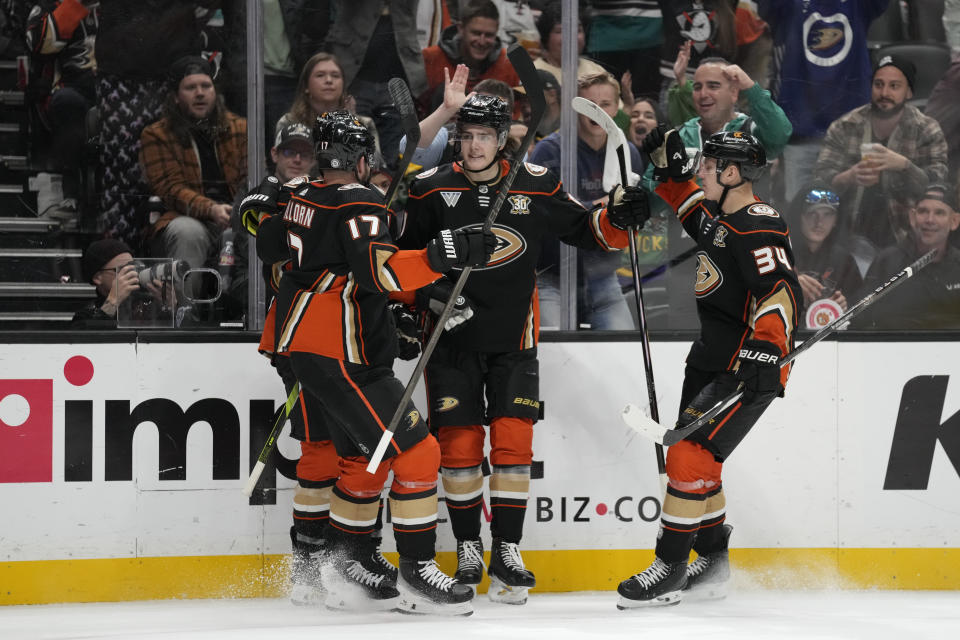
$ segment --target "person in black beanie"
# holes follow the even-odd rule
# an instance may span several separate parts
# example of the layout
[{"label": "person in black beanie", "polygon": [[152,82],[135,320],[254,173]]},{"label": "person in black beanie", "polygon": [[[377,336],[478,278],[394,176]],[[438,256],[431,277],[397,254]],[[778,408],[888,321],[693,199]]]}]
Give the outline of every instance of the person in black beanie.
[{"label": "person in black beanie", "polygon": [[85,250],[82,259],[82,271],[85,281],[96,286],[96,300],[90,302],[75,314],[71,324],[75,328],[116,328],[117,310],[120,304],[139,288],[138,275],[134,266],[131,249],[122,241],[114,239],[103,239],[92,242]]}]

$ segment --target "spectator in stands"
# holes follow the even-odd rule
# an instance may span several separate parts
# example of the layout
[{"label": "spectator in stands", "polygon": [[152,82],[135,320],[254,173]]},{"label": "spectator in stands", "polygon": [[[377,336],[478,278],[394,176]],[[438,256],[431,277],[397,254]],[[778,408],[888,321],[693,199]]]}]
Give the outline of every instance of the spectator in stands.
[{"label": "spectator in stands", "polygon": [[33,4],[28,17],[26,39],[31,52],[30,78],[28,88],[31,101],[35,102],[40,116],[53,135],[53,159],[57,167],[63,174],[63,201],[54,205],[53,210],[42,211],[38,213],[75,220],[77,212],[77,201],[80,194],[80,173],[86,139],[85,124],[88,110],[96,103],[94,46],[97,30],[96,0],[58,0]]},{"label": "spectator in stands", "polygon": [[492,0],[496,6],[499,14],[499,28],[498,35],[504,47],[508,47],[517,41],[529,51],[536,49],[531,42],[536,31],[535,20],[536,16],[530,6],[529,0]]},{"label": "spectator in stands", "polygon": [[423,50],[423,60],[425,65],[427,89],[418,99],[426,111],[431,111],[433,106],[440,103],[444,89],[444,70],[454,70],[460,64],[466,65],[470,71],[465,85],[467,92],[472,91],[477,83],[485,79],[498,79],[512,87],[519,84],[519,78],[509,61],[497,35],[499,28],[499,13],[495,5],[489,0],[472,0],[460,11],[460,23],[443,31],[440,44]]},{"label": "spectator in stands", "polygon": [[907,103],[912,95],[915,67],[910,61],[896,56],[885,56],[878,61],[873,77],[870,102],[847,113],[830,125],[814,171],[814,180],[829,186],[841,196],[843,207],[852,221],[852,232],[864,237],[876,248],[886,247],[903,239],[907,235],[906,208],[922,194],[929,183],[944,181],[947,169],[947,144],[938,123]]},{"label": "spectator in stands", "polygon": [[641,96],[635,99],[629,111],[630,118],[629,139],[639,150],[644,139],[649,132],[656,128],[663,119],[660,113],[657,101],[653,98]]},{"label": "spectator in stands", "polygon": [[871,64],[866,39],[870,23],[884,12],[890,0],[863,0],[839,3],[834,0],[811,0],[803,2],[776,0],[757,0],[758,13],[770,26],[773,33],[774,45],[780,53],[772,73],[771,92],[793,125],[793,135],[784,151],[785,198],[792,201],[799,190],[810,181],[823,138],[832,121],[868,100],[870,93]]},{"label": "spectator in stands", "polygon": [[948,175],[960,183],[960,111],[957,107],[960,102],[960,49],[954,55],[951,65],[932,91],[924,109],[924,114],[936,120],[940,126],[948,145]]},{"label": "spectator in stands", "polygon": [[223,230],[231,226],[232,201],[244,189],[247,173],[247,129],[245,120],[227,110],[214,84],[212,66],[199,56],[187,56],[175,62],[169,75],[163,118],[145,129],[141,137],[140,165],[147,182],[167,209],[152,226],[150,237],[151,253],[155,256],[170,257],[187,261],[192,269],[206,263]]},{"label": "spectator in stands", "polygon": [[[412,162],[419,165],[425,170],[455,160],[452,148],[449,144],[450,128],[454,117],[469,95],[466,91],[469,69],[466,65],[461,64],[456,67],[452,79],[448,71],[444,70],[444,91],[442,103],[428,116],[420,122],[420,140],[417,148],[412,156]],[[493,79],[486,79],[477,84],[473,93],[499,96],[506,102],[509,110],[513,111],[513,90],[504,82]],[[401,139],[400,148],[402,152],[406,147],[406,137]]]},{"label": "spectator in stands", "polygon": [[[535,66],[550,73],[556,78],[558,85],[562,83],[561,57],[562,53],[562,10],[561,3],[555,0],[546,6],[537,19],[536,24],[542,45],[541,57],[533,61]],[[578,57],[577,77],[600,74],[606,72],[605,68],[589,58],[582,55],[586,40],[582,24],[578,19],[577,47]]]},{"label": "spectator in stands", "polygon": [[[98,329],[112,329],[117,327],[117,309],[132,295],[141,291],[140,279],[131,250],[123,241],[112,239],[101,239],[93,242],[84,250],[82,261],[82,272],[85,280],[96,287],[96,298],[74,314],[71,326],[75,328]],[[145,284],[146,289],[141,296],[144,304],[163,300],[164,296],[159,279]],[[166,297],[175,303],[172,291],[167,290]]]},{"label": "spectator in stands", "polygon": [[793,234],[793,242],[795,265],[807,309],[812,302],[825,298],[833,299],[844,311],[848,305],[847,295],[855,295],[860,289],[862,282],[861,272],[845,243],[846,225],[840,210],[840,198],[836,193],[817,184],[803,190],[791,204],[789,216],[790,227],[801,232]]},{"label": "spectator in stands", "polygon": [[[678,130],[691,158],[700,150],[703,140],[720,131],[743,131],[753,134],[764,146],[768,160],[780,155],[792,132],[792,126],[782,109],[770,98],[770,92],[763,89],[738,66],[730,64],[722,58],[703,58],[697,68],[692,82],[671,90],[671,102],[678,100],[690,100],[697,115],[683,123]],[[742,94],[750,108],[751,116],[736,111],[736,105]],[[655,185],[652,179],[652,164],[648,169],[646,178],[651,191]],[[682,76],[686,73],[678,60],[677,74]]]},{"label": "spectator in stands", "polygon": [[956,190],[951,186],[930,184],[909,213],[910,235],[897,245],[889,247],[879,254],[867,274],[861,294],[865,295],[922,255],[933,249],[939,250],[935,262],[922,270],[904,286],[899,287],[870,307],[854,321],[854,328],[895,330],[960,329],[960,250],[948,244],[949,234],[960,226],[960,214],[957,209]]},{"label": "spectator in stands", "polygon": [[[587,50],[592,57],[602,63],[619,79],[626,73],[630,73],[634,93],[650,94],[659,93],[661,82],[657,65],[663,38],[663,23],[661,10],[656,0],[590,0],[590,20],[588,44]],[[582,69],[578,71],[578,77],[586,74]],[[560,2],[556,1],[553,6],[559,7]]]},{"label": "spectator in stands", "polygon": [[447,0],[419,0],[417,7],[417,29],[418,45],[421,50],[438,44],[443,30],[451,25],[451,17]]},{"label": "spectator in stands", "polygon": [[[616,275],[621,259],[621,253],[579,251],[578,256],[578,321],[598,330],[634,330],[635,325]],[[584,116],[578,114],[577,167],[577,180],[576,197],[588,205],[605,199],[608,189],[603,188],[605,169],[608,161],[617,162],[615,156],[608,158],[606,133],[602,127]],[[559,263],[559,241],[544,243],[538,268],[538,286],[540,298],[540,316],[541,328],[560,328]],[[581,77],[578,82],[578,95],[592,101],[612,116],[616,113],[620,92],[619,84],[609,73]],[[558,131],[539,141],[530,156],[531,163],[545,167],[560,175],[561,141]],[[636,147],[628,141],[631,169],[641,171],[644,164]],[[619,177],[619,166],[615,172]]]},{"label": "spectator in stands", "polygon": [[[543,90],[546,108],[538,129],[536,136],[537,141],[558,130],[560,125],[561,111],[559,82],[552,73],[543,69],[537,69],[538,76]],[[522,96],[521,119],[527,122],[530,118],[530,106],[526,98],[526,90],[522,85],[514,87],[514,93]]]},{"label": "spectator in stands", "polygon": [[[310,57],[301,71],[294,99],[289,111],[275,123],[275,135],[289,125],[295,123],[300,123],[312,129],[316,119],[322,113],[346,109],[352,112],[356,110],[355,100],[345,90],[344,74],[338,58],[332,54],[325,52],[319,52]],[[379,150],[379,140],[376,127],[372,119],[365,116],[357,116],[366,128],[372,132],[377,149]]]},{"label": "spectator in stands", "polygon": [[364,2],[337,2],[337,16],[327,36],[324,48],[334,54],[341,65],[344,85],[356,101],[350,109],[359,115],[371,118],[379,135],[379,148],[388,167],[395,166],[399,141],[403,133],[399,115],[387,87],[388,81],[394,77],[405,79],[413,96],[424,94],[428,86],[417,37],[417,0],[368,1]]},{"label": "spectator in stands", "polygon": [[145,126],[161,117],[166,89],[165,79],[173,62],[186,55],[197,55],[203,50],[202,27],[212,6],[221,0],[99,0],[99,24],[95,47],[101,152],[100,163],[103,169],[100,219],[97,225],[107,236],[121,238],[136,251],[141,243],[143,224],[137,217],[138,207],[148,198],[138,163],[141,132]]}]

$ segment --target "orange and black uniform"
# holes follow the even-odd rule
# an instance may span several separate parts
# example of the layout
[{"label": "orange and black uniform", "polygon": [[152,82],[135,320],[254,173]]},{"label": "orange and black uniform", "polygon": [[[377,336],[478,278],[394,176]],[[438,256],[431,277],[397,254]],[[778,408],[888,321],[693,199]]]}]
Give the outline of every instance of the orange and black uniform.
[{"label": "orange and black uniform", "polygon": [[[759,201],[731,213],[721,213],[716,201],[705,201],[703,191],[692,181],[661,183],[655,191],[676,210],[683,227],[698,246],[695,290],[701,333],[688,354],[681,398],[679,425],[688,424],[736,388],[735,372],[741,348],[747,340],[765,341],[775,345],[783,356],[793,349],[795,332],[802,312],[802,296],[795,270],[787,223],[772,206]],[[669,449],[666,464],[669,482],[661,519],[661,534],[657,543],[657,556],[668,562],[687,562],[691,546],[699,553],[713,553],[725,544],[721,525],[725,519],[725,500],[721,479],[722,465],[779,392],[748,394],[700,430]],[[780,369],[781,396],[789,374],[789,365]]]},{"label": "orange and black uniform", "polygon": [[[537,353],[539,314],[535,269],[544,240],[557,237],[569,244],[586,249],[609,250],[626,246],[628,235],[610,225],[603,207],[589,211],[565,192],[557,178],[543,167],[529,164],[520,167],[493,228],[499,244],[486,266],[473,269],[463,291],[476,314],[453,333],[443,333],[425,371],[431,428],[437,431],[442,453],[441,473],[453,531],[458,540],[479,540],[483,478],[482,474],[484,423],[491,426],[490,485],[493,537],[516,544],[521,538],[528,493],[534,423],[541,415]],[[509,170],[509,164],[502,160],[498,176],[487,184],[473,183],[456,163],[424,172],[412,183],[407,204],[407,218],[401,247],[421,248],[443,228],[481,227],[498,195],[498,185]]]},{"label": "orange and black uniform", "polygon": [[[290,413],[291,436],[300,441],[301,455],[296,468],[298,485],[293,500],[293,528],[292,537],[294,545],[313,551],[326,539],[332,489],[339,475],[339,459],[332,441],[329,426],[331,419],[317,400],[300,388],[298,398]],[[286,242],[286,232],[281,215],[266,215],[261,219],[256,239],[257,254],[264,263],[264,278],[271,300],[267,313],[259,347],[260,352],[269,357],[283,381],[286,393],[290,393],[297,381],[288,355],[275,353],[276,298],[282,273],[290,268],[289,251]],[[282,211],[285,207],[290,191],[282,190],[277,210]]]},{"label": "orange and black uniform", "polygon": [[398,551],[404,557],[421,560],[433,559],[436,522],[436,487],[440,448],[411,402],[376,474],[368,474],[364,468],[402,396],[403,386],[393,375],[392,366],[397,350],[394,320],[387,308],[389,292],[418,289],[441,276],[431,269],[424,250],[399,252],[391,236],[381,193],[359,184],[328,184],[313,180],[295,189],[284,209],[283,220],[291,265],[280,280],[276,320],[276,352],[288,354],[300,386],[323,406],[330,419],[330,433],[340,456],[340,476],[334,487],[330,507],[330,527],[343,541],[375,530],[380,494],[390,470],[395,471],[390,500]]}]

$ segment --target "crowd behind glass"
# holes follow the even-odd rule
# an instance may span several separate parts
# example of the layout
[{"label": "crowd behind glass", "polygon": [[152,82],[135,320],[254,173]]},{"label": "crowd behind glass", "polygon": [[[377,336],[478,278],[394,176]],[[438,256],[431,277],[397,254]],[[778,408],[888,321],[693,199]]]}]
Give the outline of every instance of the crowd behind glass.
[{"label": "crowd behind glass", "polygon": [[[235,205],[268,172],[283,180],[312,171],[310,131],[318,113],[350,109],[375,133],[380,157],[373,183],[388,186],[405,143],[400,119],[385,86],[393,76],[406,80],[421,118],[421,138],[405,182],[422,170],[454,159],[448,126],[464,96],[472,91],[502,94],[514,107],[513,137],[522,138],[530,122],[526,94],[504,51],[516,41],[534,56],[549,107],[526,158],[553,170],[576,159],[581,179],[570,192],[595,202],[606,190],[588,181],[590,153],[598,153],[601,173],[605,150],[579,128],[578,159],[559,158],[563,43],[580,51],[576,93],[606,106],[636,148],[658,123],[678,129],[692,156],[706,135],[725,128],[752,131],[768,149],[769,168],[755,190],[788,220],[811,328],[842,312],[881,282],[930,248],[941,248],[941,258],[917,284],[854,325],[855,329],[923,330],[960,328],[960,261],[956,188],[960,166],[960,0],[911,2],[810,0],[580,1],[580,29],[575,37],[563,34],[561,0],[263,0],[257,4],[238,0],[62,0],[39,2],[2,1],[4,59],[18,62],[36,203],[1,215],[48,219],[57,229],[45,247],[70,240],[83,254],[60,282],[89,283],[95,289],[69,325],[74,328],[143,327],[260,327],[247,302],[262,269],[247,259],[249,248]],[[639,262],[652,330],[696,329],[691,287],[697,276],[689,239],[655,194],[651,196],[655,215],[639,235]],[[576,271],[577,325],[571,329],[634,329],[636,325],[630,257],[625,252],[599,260],[581,254]],[[564,328],[546,309],[558,301],[558,257],[547,251],[540,272],[545,329]],[[644,155],[631,149],[633,179],[654,189]],[[262,58],[261,104],[250,107],[252,66]],[[259,23],[262,37],[247,39],[248,25]],[[262,145],[250,145],[248,135],[259,135]],[[167,288],[189,269],[196,273]]]}]

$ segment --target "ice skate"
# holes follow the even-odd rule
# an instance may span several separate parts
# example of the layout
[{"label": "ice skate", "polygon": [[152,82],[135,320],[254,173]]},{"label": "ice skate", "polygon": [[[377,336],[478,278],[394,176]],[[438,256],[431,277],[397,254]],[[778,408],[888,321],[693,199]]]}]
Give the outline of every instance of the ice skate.
[{"label": "ice skate", "polygon": [[467,616],[473,613],[472,599],[475,591],[470,586],[461,584],[441,571],[434,560],[420,561],[406,559],[401,557],[399,575],[397,587],[400,592],[400,598],[397,608],[402,612],[418,614],[459,615]]},{"label": "ice skate", "polygon": [[290,600],[292,604],[299,606],[315,606],[323,602],[325,594],[321,580],[321,566],[327,555],[326,549],[321,549],[312,552],[298,547],[294,547],[291,559],[291,579],[292,585],[290,593]]},{"label": "ice skate", "polygon": [[454,578],[463,585],[478,585],[481,581],[485,567],[483,559],[483,545],[481,540],[457,540],[457,569]]},{"label": "ice skate", "polygon": [[687,566],[687,584],[683,591],[683,599],[694,600],[704,600],[721,599],[726,597],[728,582],[730,577],[728,543],[732,527],[728,525],[723,525],[723,548],[717,551],[700,555]]},{"label": "ice skate", "polygon": [[686,562],[666,563],[657,556],[652,565],[645,570],[621,582],[617,589],[620,597],[617,605],[618,609],[623,609],[671,605],[679,603],[682,597],[681,593],[687,583],[687,567]]},{"label": "ice skate", "polygon": [[354,611],[382,611],[396,608],[399,594],[396,586],[388,583],[388,576],[384,573],[369,570],[359,558],[344,556],[325,563],[322,568],[322,582],[326,592],[324,604],[327,608]]},{"label": "ice skate", "polygon": [[525,568],[522,557],[517,544],[495,539],[491,550],[491,560],[488,572],[491,582],[488,592],[489,599],[494,602],[521,605],[526,603],[529,589],[536,586],[536,580],[534,574]]},{"label": "ice skate", "polygon": [[379,540],[375,540],[375,543],[370,550],[369,553],[365,552],[361,558],[361,562],[366,569],[375,573],[383,574],[385,578],[384,584],[388,586],[395,587],[397,582],[398,574],[398,568],[387,560],[381,553]]}]

